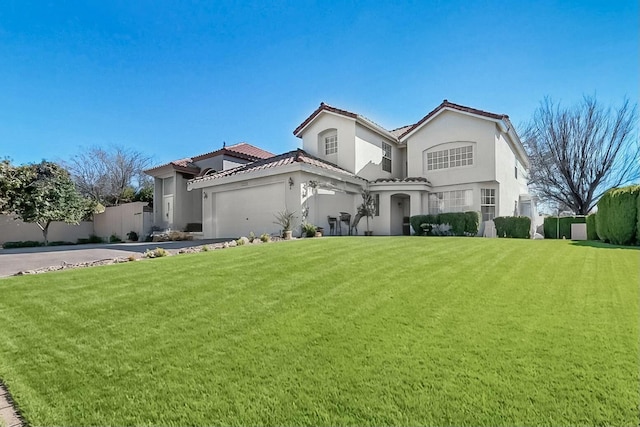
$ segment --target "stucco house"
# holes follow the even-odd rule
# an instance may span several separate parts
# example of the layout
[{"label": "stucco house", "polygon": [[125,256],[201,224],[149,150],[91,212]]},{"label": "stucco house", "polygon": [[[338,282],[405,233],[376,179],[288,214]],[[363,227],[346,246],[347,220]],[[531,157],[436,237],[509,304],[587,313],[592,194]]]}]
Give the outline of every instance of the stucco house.
[{"label": "stucco house", "polygon": [[[164,222],[172,217],[175,225],[201,220],[204,238],[234,237],[254,233],[279,233],[279,227],[274,222],[274,215],[285,209],[297,212],[299,222],[304,220],[325,228],[326,235],[332,230],[346,232],[346,224],[339,221],[355,214],[361,199],[361,188],[368,188],[374,196],[377,208],[375,217],[369,222],[375,235],[409,234],[408,217],[425,213],[480,211],[484,222],[498,216],[522,215],[537,218],[534,202],[527,189],[528,158],[517,134],[507,115],[491,113],[445,101],[415,123],[389,131],[361,115],[322,103],[292,133],[302,140],[302,148],[275,156],[262,151],[238,158],[227,151],[231,167],[207,166],[213,169],[205,172],[199,157],[161,166],[148,171],[156,178],[156,200],[164,200],[155,217]],[[171,213],[171,201],[182,210]],[[185,186],[188,191],[177,193]]]},{"label": "stucco house", "polygon": [[203,199],[201,190],[197,189],[187,192],[187,182],[192,179],[199,178],[273,156],[273,154],[244,142],[196,156],[177,160],[143,171],[154,178],[154,226],[164,229],[184,230],[188,224],[192,224],[191,228],[196,230],[202,226]]}]

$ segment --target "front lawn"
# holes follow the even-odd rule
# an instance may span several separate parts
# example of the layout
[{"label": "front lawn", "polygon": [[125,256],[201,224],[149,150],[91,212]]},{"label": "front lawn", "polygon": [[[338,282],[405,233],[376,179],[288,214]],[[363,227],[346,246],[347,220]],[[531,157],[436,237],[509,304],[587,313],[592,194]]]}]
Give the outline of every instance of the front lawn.
[{"label": "front lawn", "polygon": [[470,238],[348,237],[313,239],[215,251],[132,263],[0,280],[0,379],[6,383],[27,421],[33,425],[633,425],[639,425],[639,291],[640,251],[631,248],[595,247],[568,242]]}]

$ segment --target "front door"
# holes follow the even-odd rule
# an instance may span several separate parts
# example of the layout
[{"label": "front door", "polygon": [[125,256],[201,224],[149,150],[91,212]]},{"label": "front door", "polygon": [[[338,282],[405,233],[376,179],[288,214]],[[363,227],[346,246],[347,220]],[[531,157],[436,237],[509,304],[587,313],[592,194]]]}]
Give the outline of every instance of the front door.
[{"label": "front door", "polygon": [[172,194],[167,196],[163,196],[163,223],[166,228],[171,228],[173,224],[173,200],[174,198]]}]

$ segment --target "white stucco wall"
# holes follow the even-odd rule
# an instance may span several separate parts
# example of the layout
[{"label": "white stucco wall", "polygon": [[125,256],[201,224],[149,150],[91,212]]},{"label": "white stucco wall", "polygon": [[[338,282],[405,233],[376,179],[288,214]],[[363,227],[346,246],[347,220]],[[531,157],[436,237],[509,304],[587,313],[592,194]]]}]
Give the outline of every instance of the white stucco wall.
[{"label": "white stucco wall", "polygon": [[279,225],[274,224],[276,213],[288,209],[299,213],[300,203],[300,193],[299,186],[295,185],[289,187],[288,182],[289,176],[296,182],[300,182],[299,172],[295,172],[263,177],[225,184],[202,188],[202,201],[203,233],[205,238],[236,238],[242,235],[246,236],[252,231],[257,235],[264,233],[280,233]]},{"label": "white stucco wall", "polygon": [[[394,178],[402,176],[402,170],[401,163],[402,159],[398,149],[396,143],[382,136],[359,124],[356,124],[355,141],[355,173],[364,178],[370,180],[374,180],[378,178]],[[391,173],[382,170],[382,160],[383,156],[382,149],[382,141],[392,146],[392,164]]]},{"label": "white stucco wall", "polygon": [[136,232],[141,240],[151,232],[152,220],[152,214],[149,212],[144,212],[144,207],[148,204],[145,202],[133,202],[111,207],[107,207],[103,213],[94,215],[94,234],[102,237],[105,241],[109,241],[109,238],[113,233],[123,240],[127,240],[127,234],[132,231]]},{"label": "white stucco wall", "polygon": [[515,202],[519,201],[520,195],[527,193],[526,174],[524,173],[524,166],[521,165],[518,171],[518,179],[515,174],[516,160],[516,154],[508,143],[504,134],[496,130],[495,139],[496,179],[499,183],[499,195],[500,202],[496,212],[496,216],[513,216],[514,212]]},{"label": "white stucco wall", "polygon": [[[26,223],[11,216],[4,215],[0,215],[0,245],[6,242],[23,241],[36,241],[43,242],[44,240],[41,229],[35,223]],[[54,222],[49,226],[48,239],[50,242],[57,241],[65,241],[74,243],[80,238],[86,238],[93,233],[93,222],[88,221],[84,221],[77,225],[69,224],[62,222]]]},{"label": "white stucco wall", "polygon": [[[319,115],[305,130],[303,134],[303,149],[312,155],[336,164],[341,167],[353,173],[356,169],[355,148],[355,142],[356,124],[355,119],[348,118],[334,113],[324,112]],[[328,129],[336,129],[338,138],[338,151],[337,155],[325,155],[324,149],[318,149],[325,147],[318,143],[318,135]]]},{"label": "white stucco wall", "polygon": [[[444,111],[420,129],[407,140],[407,146],[408,176],[424,176],[435,186],[468,183],[495,180],[495,162],[494,151],[496,126],[493,122],[450,111]],[[473,143],[474,149],[474,161],[472,166],[466,166],[430,171],[426,171],[426,157],[423,153],[428,150],[438,151],[442,149],[453,148],[470,144],[469,142]]]}]

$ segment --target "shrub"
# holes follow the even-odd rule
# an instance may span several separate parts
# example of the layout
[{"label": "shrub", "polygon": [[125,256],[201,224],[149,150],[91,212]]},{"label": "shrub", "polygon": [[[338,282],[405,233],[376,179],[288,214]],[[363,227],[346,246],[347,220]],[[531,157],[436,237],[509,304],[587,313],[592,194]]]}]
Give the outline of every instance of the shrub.
[{"label": "shrub", "polygon": [[465,227],[466,219],[465,214],[460,212],[442,213],[438,216],[438,224],[448,224],[450,227],[450,233],[456,236],[463,236],[465,231]]},{"label": "shrub", "polygon": [[497,217],[493,219],[496,230],[497,237],[520,238],[530,238],[531,219],[529,217],[521,216],[517,216],[515,217]]},{"label": "shrub", "polygon": [[473,236],[477,235],[478,233],[480,222],[480,212],[474,211],[469,211],[464,213],[465,223],[465,227],[464,231],[466,235]]},{"label": "shrub", "polygon": [[44,244],[42,242],[34,241],[15,241],[13,242],[6,242],[2,244],[3,248],[8,249],[16,248],[37,247],[41,246]]},{"label": "shrub", "polygon": [[208,252],[210,250],[208,246],[207,245],[203,245],[201,250],[204,252]]},{"label": "shrub", "polygon": [[237,246],[241,246],[245,244],[245,238],[248,243],[248,239],[246,237],[242,237],[236,240],[236,244]]},{"label": "shrub", "polygon": [[598,237],[596,229],[596,214],[594,213],[595,214],[590,214],[586,217],[587,231],[587,239],[590,240],[598,240]]},{"label": "shrub", "polygon": [[184,241],[193,240],[193,236],[184,232],[178,231],[172,231],[168,233],[168,240],[175,241]]},{"label": "shrub", "polygon": [[109,241],[111,243],[118,243],[122,242],[121,238],[119,236],[114,233],[110,236]]},{"label": "shrub", "polygon": [[[415,215],[410,218],[411,225],[416,235],[454,235],[459,236],[470,235],[474,236],[477,234],[479,225],[479,213],[471,211],[463,213],[459,212],[423,215]],[[446,225],[450,226],[447,229]]]},{"label": "shrub", "polygon": [[260,240],[264,243],[269,242],[271,240],[271,236],[269,234],[265,233],[263,233],[262,235],[261,233]]},{"label": "shrub", "polygon": [[91,234],[88,239],[88,243],[103,243],[104,241],[101,237],[94,234]]},{"label": "shrub", "polygon": [[638,198],[640,194],[640,184],[626,187],[611,189],[604,194],[598,203],[598,213],[596,217],[596,225],[598,236],[602,240],[621,245],[628,245],[636,242],[636,235],[638,227]]},{"label": "shrub", "polygon": [[410,224],[414,231],[414,234],[419,235],[424,235],[425,233],[422,227],[420,226],[423,224],[430,224],[431,222],[427,219],[428,215],[416,215],[411,217],[410,218]]},{"label": "shrub", "polygon": [[558,217],[546,217],[543,224],[544,232],[544,237],[547,239],[564,238],[571,239],[571,224],[576,223],[586,223],[586,217],[582,216],[571,216],[567,217],[559,217],[559,234],[557,237],[558,229]]},{"label": "shrub", "polygon": [[637,201],[637,220],[636,237],[636,241],[639,242],[640,242],[640,196],[638,196]]},{"label": "shrub", "polygon": [[306,222],[301,225],[303,234],[307,237],[314,237],[317,229],[318,228],[314,225]]},{"label": "shrub", "polygon": [[50,246],[60,246],[71,245],[75,245],[75,243],[67,241],[54,241],[47,244]]},{"label": "shrub", "polygon": [[134,231],[130,231],[127,235],[128,240],[134,241],[137,242],[139,238],[138,233]]},{"label": "shrub", "polygon": [[202,232],[202,223],[190,223],[186,224],[184,231],[187,232]]},{"label": "shrub", "polygon": [[168,251],[167,252],[164,248],[158,247],[153,250],[149,249],[144,252],[143,257],[148,258],[154,258],[165,257],[170,255]]},{"label": "shrub", "polygon": [[249,243],[253,243],[253,242],[256,238],[255,233],[252,231],[251,231],[248,238],[249,239]]}]

